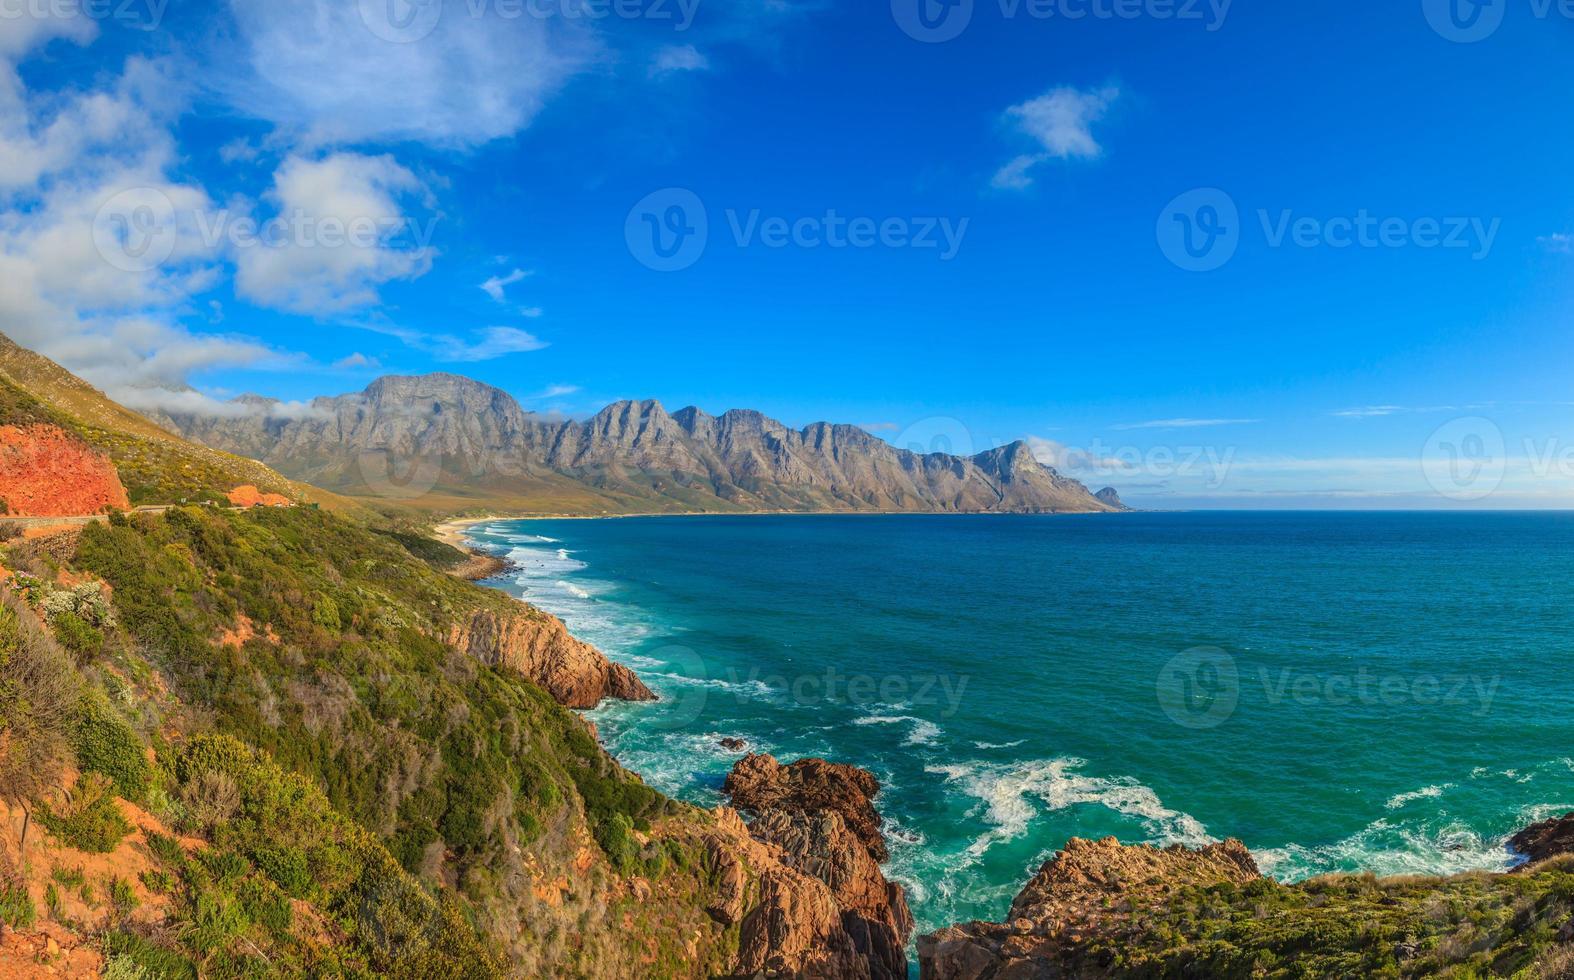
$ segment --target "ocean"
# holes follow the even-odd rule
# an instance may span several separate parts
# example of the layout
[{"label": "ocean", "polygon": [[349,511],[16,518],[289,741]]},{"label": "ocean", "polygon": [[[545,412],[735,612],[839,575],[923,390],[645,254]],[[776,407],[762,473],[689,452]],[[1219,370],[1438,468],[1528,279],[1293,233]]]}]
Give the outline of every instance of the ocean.
[{"label": "ocean", "polygon": [[632,668],[664,699],[655,705],[610,704],[590,713],[614,755],[667,794],[712,806],[738,753],[719,744],[728,736],[787,761],[811,755],[864,766],[878,774],[892,855],[887,874],[907,885],[921,931],[976,918],[999,920],[1026,879],[1071,836],[1194,845],[1231,836],[1245,841],[1266,873],[1290,881],[1332,871],[1444,873],[1511,866],[1506,837],[1530,822],[1574,807],[1574,514],[1178,513],[1107,516],[786,516],[497,521],[470,528],[473,543],[512,558],[519,568],[492,583],[563,618],[574,632]]}]

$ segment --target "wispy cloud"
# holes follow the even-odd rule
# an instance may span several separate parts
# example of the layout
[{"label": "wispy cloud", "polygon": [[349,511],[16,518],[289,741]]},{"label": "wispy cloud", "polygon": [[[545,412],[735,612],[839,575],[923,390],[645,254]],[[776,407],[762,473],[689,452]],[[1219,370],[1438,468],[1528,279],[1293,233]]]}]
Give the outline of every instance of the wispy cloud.
[{"label": "wispy cloud", "polygon": [[991,183],[996,189],[1021,190],[1033,186],[1031,170],[1052,159],[1096,159],[1104,150],[1092,132],[1093,124],[1102,120],[1121,92],[1115,87],[1085,90],[1064,86],[1006,110],[1006,118],[1019,132],[1037,141],[1040,150],[1016,157],[998,170]]},{"label": "wispy cloud", "polygon": [[479,288],[488,294],[494,301],[501,303],[505,301],[505,291],[507,287],[527,278],[534,273],[516,268],[505,276],[493,276],[481,284]]},{"label": "wispy cloud", "polygon": [[529,333],[512,327],[494,326],[475,331],[469,337],[462,337],[454,334],[422,331],[385,323],[364,322],[352,324],[362,329],[394,337],[413,349],[429,354],[436,360],[447,363],[472,363],[492,360],[509,354],[531,352],[546,348],[549,344]]},{"label": "wispy cloud", "polygon": [[579,393],[583,389],[578,385],[557,384],[550,385],[541,391],[525,397],[525,401],[540,401],[563,397]]},{"label": "wispy cloud", "polygon": [[1567,233],[1555,233],[1550,235],[1538,237],[1537,241],[1546,251],[1562,254],[1574,254],[1574,236]]},{"label": "wispy cloud", "polygon": [[1262,419],[1238,418],[1187,418],[1183,417],[1117,425],[1111,427],[1117,431],[1126,431],[1148,429],[1183,429],[1252,424],[1260,423]]},{"label": "wispy cloud", "polygon": [[706,71],[711,67],[707,57],[692,45],[669,45],[661,48],[654,57],[649,73],[652,78],[678,72]]},{"label": "wispy cloud", "polygon": [[1366,406],[1336,411],[1331,413],[1334,417],[1347,418],[1363,418],[1382,417],[1405,412],[1405,408],[1401,406],[1380,405],[1378,406]]}]

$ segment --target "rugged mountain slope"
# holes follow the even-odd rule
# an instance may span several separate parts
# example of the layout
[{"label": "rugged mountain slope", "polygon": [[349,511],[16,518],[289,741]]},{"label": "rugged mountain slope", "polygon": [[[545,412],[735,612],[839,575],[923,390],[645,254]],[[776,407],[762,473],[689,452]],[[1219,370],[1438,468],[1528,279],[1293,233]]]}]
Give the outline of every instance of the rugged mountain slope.
[{"label": "rugged mountain slope", "polygon": [[300,500],[341,509],[352,505],[334,495],[292,481],[255,460],[192,443],[108,399],[103,393],[44,357],[22,348],[0,333],[0,424],[21,427],[53,426],[111,459],[133,504],[162,504],[190,500],[222,500],[225,492],[244,483]]},{"label": "rugged mountain slope", "polygon": [[670,414],[657,401],[618,402],[585,422],[548,418],[526,412],[506,393],[460,376],[438,375],[381,378],[359,394],[317,399],[306,415],[279,413],[277,402],[245,398],[246,413],[231,417],[161,416],[158,422],[198,442],[263,461],[294,477],[355,495],[376,495],[439,507],[466,502],[509,503],[541,510],[600,512],[717,510],[981,512],[1110,512],[1121,508],[1036,461],[1023,442],[968,457],[902,451],[854,426],[819,423],[797,431],[756,412],[736,410],[714,417],[692,407]]}]

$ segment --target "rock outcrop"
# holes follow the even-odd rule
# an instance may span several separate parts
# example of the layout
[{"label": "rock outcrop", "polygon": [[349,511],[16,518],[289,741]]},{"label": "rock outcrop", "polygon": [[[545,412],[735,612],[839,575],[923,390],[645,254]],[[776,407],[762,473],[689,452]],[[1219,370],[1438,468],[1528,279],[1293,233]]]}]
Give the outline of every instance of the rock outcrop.
[{"label": "rock outcrop", "polygon": [[155,415],[162,426],[207,445],[261,460],[298,479],[355,493],[384,491],[390,468],[412,496],[462,489],[471,502],[484,494],[511,500],[551,491],[556,507],[571,499],[581,509],[981,512],[1106,512],[1118,509],[1094,497],[1085,486],[1038,462],[1024,442],[972,455],[922,454],[899,448],[854,426],[820,423],[794,430],[755,411],[733,410],[716,417],[691,407],[670,414],[658,401],[620,401],[583,422],[526,413],[509,394],[455,374],[380,378],[361,393],[314,400],[309,413],[279,411],[277,402],[250,395],[236,401],[245,411],[221,417]]},{"label": "rock outcrop", "polygon": [[0,499],[5,502],[4,512],[16,516],[75,516],[92,515],[130,507],[128,496],[111,461],[56,425],[6,426],[0,426]]},{"label": "rock outcrop", "polygon": [[1089,968],[1078,949],[1083,939],[1095,933],[1106,935],[1118,932],[1122,922],[1136,910],[1159,901],[1179,888],[1227,883],[1243,884],[1262,877],[1248,850],[1239,841],[1229,840],[1199,849],[1122,846],[1114,837],[1095,842],[1073,839],[1061,853],[1044,865],[1013,902],[1006,923],[973,922],[918,938],[918,951],[922,980],[984,980],[1010,978],[1041,980],[1082,976]]},{"label": "rock outcrop", "polygon": [[1509,842],[1509,848],[1527,858],[1526,868],[1554,857],[1574,853],[1574,812],[1561,817],[1539,822],[1514,835]]},{"label": "rock outcrop", "polygon": [[251,485],[242,485],[228,492],[227,498],[233,506],[246,508],[261,507],[286,507],[293,506],[293,502],[287,497],[274,493],[266,493]]},{"label": "rock outcrop", "polygon": [[521,605],[519,612],[503,613],[489,609],[474,610],[464,622],[452,626],[446,638],[449,645],[489,665],[512,669],[547,690],[561,705],[578,709],[591,709],[604,700],[651,701],[658,699],[628,667],[609,661],[598,649],[572,636],[560,620],[543,612]]},{"label": "rock outcrop", "polygon": [[1122,512],[1127,512],[1131,509],[1123,502],[1115,488],[1106,486],[1094,495],[1096,499],[1115,510]]},{"label": "rock outcrop", "polygon": [[[902,887],[886,879],[879,866],[886,850],[872,800],[879,782],[868,771],[807,759],[784,767],[768,755],[750,755],[736,764],[725,785],[735,804],[755,815],[746,832],[752,843],[753,867],[761,876],[760,902],[740,921],[740,974],[753,975],[761,971],[843,980],[904,980],[907,976],[906,943],[914,924]],[[721,911],[730,914],[738,903],[728,899]]]},{"label": "rock outcrop", "polygon": [[881,830],[882,820],[873,802],[880,788],[873,774],[853,766],[836,764],[818,759],[806,759],[784,766],[768,754],[751,754],[737,762],[725,781],[723,789],[736,808],[762,816],[771,811],[794,813],[834,812],[840,815],[848,828],[868,850],[878,863],[889,857]]}]

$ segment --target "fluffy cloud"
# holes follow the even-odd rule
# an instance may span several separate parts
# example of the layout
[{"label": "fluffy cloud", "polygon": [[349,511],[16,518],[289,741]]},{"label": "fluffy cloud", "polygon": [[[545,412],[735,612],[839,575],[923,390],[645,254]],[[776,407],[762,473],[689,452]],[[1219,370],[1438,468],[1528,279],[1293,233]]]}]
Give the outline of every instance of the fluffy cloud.
[{"label": "fluffy cloud", "polygon": [[18,342],[54,358],[123,401],[150,404],[157,389],[182,390],[190,372],[224,366],[259,366],[280,363],[288,358],[256,342],[240,338],[195,336],[178,325],[176,316],[191,295],[211,286],[220,274],[213,257],[192,230],[175,221],[176,210],[191,213],[209,206],[205,190],[167,176],[177,155],[169,130],[184,95],[176,73],[167,62],[130,58],[122,73],[95,91],[34,94],[23,88],[16,66],[39,45],[61,38],[85,44],[96,35],[90,22],[74,18],[24,19],[9,21],[0,44],[0,329]]},{"label": "fluffy cloud", "polygon": [[269,199],[278,206],[272,231],[262,239],[235,249],[237,294],[252,302],[293,312],[322,316],[375,303],[379,285],[393,280],[415,278],[429,270],[435,252],[428,240],[437,218],[422,220],[406,211],[406,202],[430,199],[417,177],[390,157],[337,152],[319,160],[290,156],[278,170]]},{"label": "fluffy cloud", "polygon": [[319,144],[409,140],[438,146],[469,147],[516,134],[528,126],[548,98],[569,78],[601,58],[600,45],[578,23],[529,15],[507,16],[494,4],[442,3],[412,6],[415,17],[407,27],[386,20],[394,4],[298,0],[231,0],[230,8],[237,26],[238,59],[245,69],[220,83],[225,96],[245,112],[296,132],[305,141]]},{"label": "fluffy cloud", "polygon": [[1033,181],[1031,171],[1039,165],[1053,159],[1093,159],[1102,155],[1102,148],[1092,132],[1093,124],[1101,120],[1120,95],[1118,88],[1081,90],[1071,87],[1058,87],[1043,95],[1007,109],[1006,117],[1013,127],[1039,144],[1040,151],[1018,156],[998,170],[992,181],[995,188],[1017,190],[1029,188]]}]

